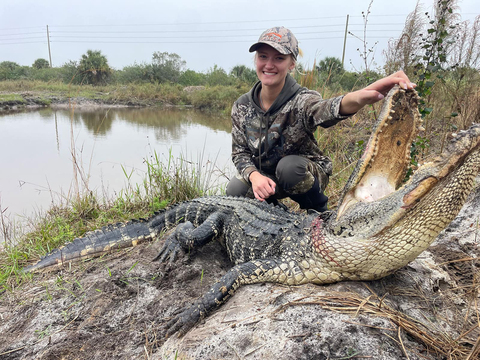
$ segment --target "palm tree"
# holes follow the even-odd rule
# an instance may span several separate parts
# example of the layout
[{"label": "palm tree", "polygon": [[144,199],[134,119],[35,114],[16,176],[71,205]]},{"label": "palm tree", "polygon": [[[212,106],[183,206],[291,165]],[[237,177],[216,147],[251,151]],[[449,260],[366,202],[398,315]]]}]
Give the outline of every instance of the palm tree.
[{"label": "palm tree", "polygon": [[108,64],[107,58],[98,50],[93,51],[91,50],[87,50],[87,53],[82,55],[78,68],[80,72],[83,77],[82,82],[94,85],[106,84],[112,72],[112,71]]},{"label": "palm tree", "polygon": [[37,58],[32,65],[32,67],[38,69],[49,68],[50,66],[49,61],[45,59],[41,58]]},{"label": "palm tree", "polygon": [[320,60],[317,66],[317,70],[321,73],[323,74],[327,74],[332,77],[338,75],[340,75],[345,71],[341,62],[341,60],[335,57],[326,57],[322,60]]}]

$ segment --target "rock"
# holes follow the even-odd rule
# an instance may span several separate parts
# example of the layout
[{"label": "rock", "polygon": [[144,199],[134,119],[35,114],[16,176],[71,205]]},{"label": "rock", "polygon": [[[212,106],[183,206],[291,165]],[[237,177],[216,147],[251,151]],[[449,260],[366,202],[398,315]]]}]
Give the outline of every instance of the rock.
[{"label": "rock", "polygon": [[205,86],[188,86],[183,89],[184,92],[190,93],[198,91],[206,89],[205,88]]}]

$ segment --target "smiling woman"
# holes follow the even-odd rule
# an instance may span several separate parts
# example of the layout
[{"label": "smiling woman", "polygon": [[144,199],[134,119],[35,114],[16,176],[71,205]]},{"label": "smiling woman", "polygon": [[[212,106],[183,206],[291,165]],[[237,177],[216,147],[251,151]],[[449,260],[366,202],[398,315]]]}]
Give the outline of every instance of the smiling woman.
[{"label": "smiling woman", "polygon": [[257,42],[250,47],[249,52],[256,52],[255,57],[256,74],[259,80],[248,93],[241,96],[234,104],[232,110],[232,159],[239,173],[227,185],[227,195],[244,196],[275,204],[280,199],[288,197],[299,203],[302,209],[313,209],[320,212],[327,210],[327,197],[324,192],[332,172],[332,162],[319,147],[313,133],[318,126],[327,128],[354,114],[364,106],[379,101],[396,83],[405,89],[415,87],[401,71],[378,81],[361,90],[344,95],[324,100],[319,93],[300,86],[288,73],[294,70],[300,52],[297,39],[291,31],[284,27],[274,27],[263,32]]},{"label": "smiling woman", "polygon": [[258,78],[262,83],[262,85],[265,89],[260,95],[259,100],[263,110],[267,111],[271,106],[278,95],[281,91],[285,83],[286,76],[288,72],[293,70],[295,65],[294,59],[290,56],[281,54],[273,48],[267,45],[261,45],[256,52],[255,61],[256,71]]}]

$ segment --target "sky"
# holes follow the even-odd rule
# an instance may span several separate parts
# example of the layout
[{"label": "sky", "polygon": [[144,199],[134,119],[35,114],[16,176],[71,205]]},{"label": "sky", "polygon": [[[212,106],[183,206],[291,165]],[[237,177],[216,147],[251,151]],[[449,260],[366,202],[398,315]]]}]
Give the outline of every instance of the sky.
[{"label": "sky", "polygon": [[[186,63],[186,68],[205,73],[216,65],[229,72],[235,65],[245,65],[253,68],[253,55],[247,51],[265,29],[275,26],[286,26],[295,34],[304,53],[300,61],[307,68],[329,55],[342,59],[347,15],[348,19],[348,30],[355,35],[347,35],[344,60],[345,68],[350,71],[361,70],[364,63],[360,55],[364,48],[364,21],[364,15],[368,13],[366,31],[366,48],[369,54],[368,60],[370,69],[382,65],[384,61],[383,53],[390,39],[398,38],[404,26],[407,15],[415,9],[418,0],[339,0],[335,1],[315,0],[244,0],[240,1],[218,0],[95,0],[70,1],[66,0],[0,0],[0,61],[12,61],[22,65],[32,65],[37,58],[49,59],[47,35],[47,25],[50,38],[51,59],[53,66],[60,66],[71,60],[78,61],[87,50],[99,50],[106,56],[111,67],[118,69],[134,64],[151,63],[153,52],[177,53]],[[458,5],[462,20],[472,20],[480,14],[479,0],[459,0]],[[434,0],[426,0],[419,3],[424,11],[431,12]]]}]

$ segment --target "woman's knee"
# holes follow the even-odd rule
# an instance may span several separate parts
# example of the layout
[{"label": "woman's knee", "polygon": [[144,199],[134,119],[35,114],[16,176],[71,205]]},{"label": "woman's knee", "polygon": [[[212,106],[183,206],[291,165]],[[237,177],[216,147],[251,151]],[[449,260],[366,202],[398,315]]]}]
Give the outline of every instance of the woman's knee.
[{"label": "woman's knee", "polygon": [[231,179],[227,185],[226,190],[226,195],[229,196],[235,196],[244,197],[248,194],[247,193],[251,186],[244,181],[246,180],[240,179],[239,179],[237,175]]},{"label": "woman's knee", "polygon": [[307,168],[309,161],[307,158],[300,156],[294,155],[290,155],[281,159],[277,165],[276,172],[276,176],[280,184],[284,189],[288,189],[293,187],[300,182],[304,180],[307,173]]}]

